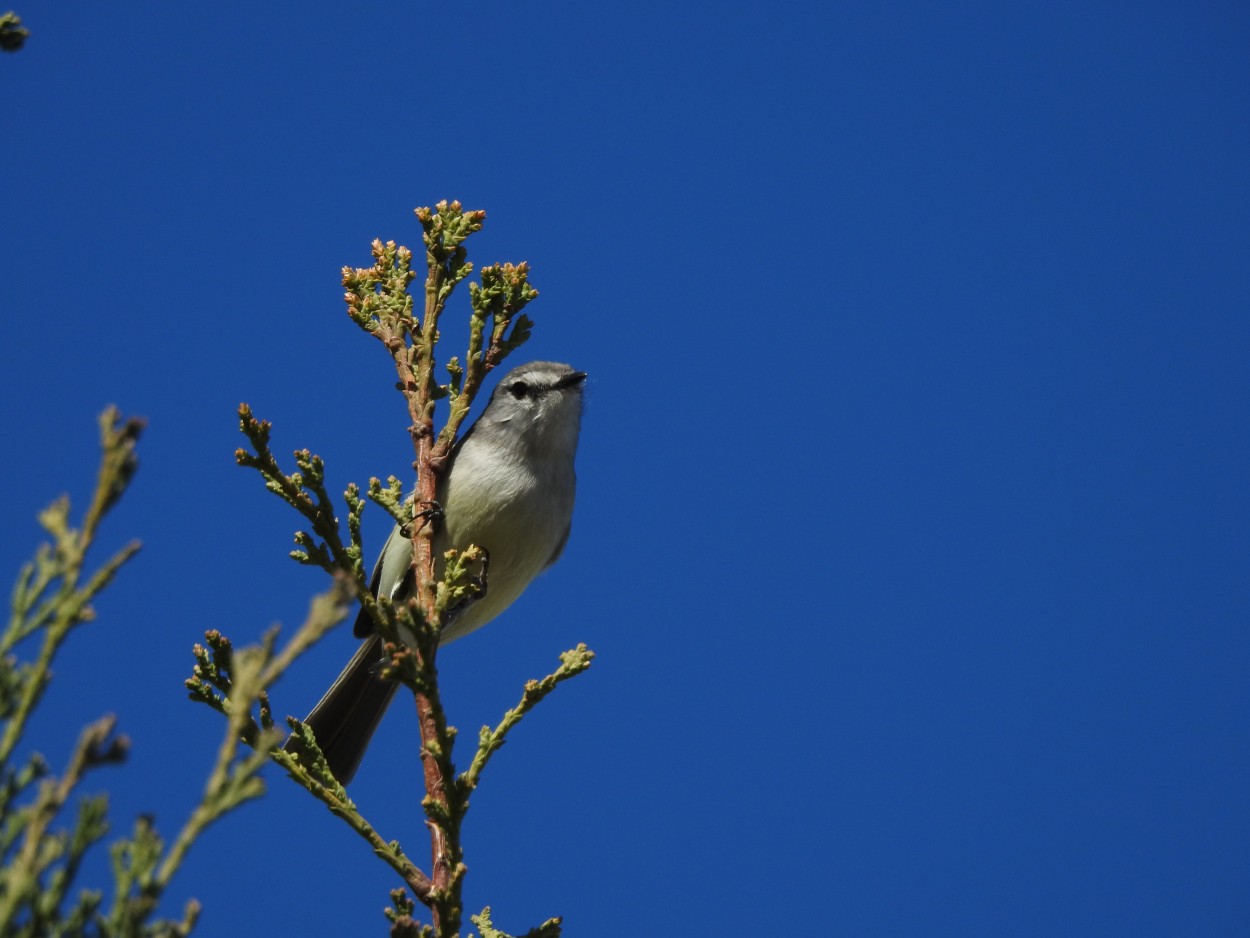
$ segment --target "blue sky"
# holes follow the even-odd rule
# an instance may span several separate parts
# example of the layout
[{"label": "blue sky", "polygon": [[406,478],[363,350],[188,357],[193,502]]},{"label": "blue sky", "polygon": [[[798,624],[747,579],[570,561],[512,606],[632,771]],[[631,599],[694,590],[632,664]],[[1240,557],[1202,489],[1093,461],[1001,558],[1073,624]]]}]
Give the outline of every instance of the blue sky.
[{"label": "blue sky", "polygon": [[[233,462],[239,400],[274,422],[277,450],[307,446],[326,458],[334,486],[405,471],[411,456],[387,359],[344,316],[338,269],[366,263],[372,237],[419,243],[412,207],[451,197],[489,213],[471,257],[533,263],[535,338],[516,359],[564,360],[590,372],[574,533],[565,557],[503,618],[440,656],[451,717],[469,739],[578,640],[599,652],[595,667],[541,706],[491,765],[466,825],[469,909],[492,903],[497,925],[516,932],[563,913],[569,936],[820,933],[858,935],[1244,935],[1250,927],[1250,487],[1250,232],[1250,11],[1242,4],[591,4],[111,5],[27,1],[18,8],[34,35],[22,53],[0,58],[5,103],[0,392],[7,420],[0,568],[13,573],[38,540],[34,512],[63,490],[84,502],[95,463],[95,416],[107,402],[149,418],[139,477],[107,528],[106,548],[138,536],[146,545],[65,655],[35,730],[58,766],[79,726],[112,710],[135,743],[130,764],[93,779],[111,790],[117,827],[145,810],[171,835],[196,801],[222,726],[182,696],[192,643],[209,627],[246,643],[272,623],[297,624],[321,580],[284,558],[296,519]],[[382,934],[390,873],[338,822],[274,771],[268,797],[224,821],[197,846],[170,897],[202,899],[202,935]],[[351,790],[368,816],[424,859],[412,711],[396,706]],[[353,648],[346,630],[329,638],[274,690],[278,710],[302,715]],[[443,355],[463,346],[464,299],[448,315]],[[376,551],[387,527],[374,509],[365,536]]]}]

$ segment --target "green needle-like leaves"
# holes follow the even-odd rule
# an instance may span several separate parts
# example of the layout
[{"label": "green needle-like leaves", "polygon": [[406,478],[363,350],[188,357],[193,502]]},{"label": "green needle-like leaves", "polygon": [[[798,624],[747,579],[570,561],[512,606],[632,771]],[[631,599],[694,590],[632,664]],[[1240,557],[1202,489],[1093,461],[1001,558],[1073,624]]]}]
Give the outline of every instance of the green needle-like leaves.
[{"label": "green needle-like leaves", "polygon": [[[583,646],[565,653],[556,672],[525,685],[521,700],[494,729],[484,728],[468,771],[458,775],[452,758],[456,732],[448,723],[439,692],[436,660],[441,622],[490,591],[489,556],[481,547],[446,552],[437,579],[431,539],[442,510],[435,500],[438,479],[485,376],[527,340],[534,324],[520,311],[537,296],[526,263],[483,267],[479,283],[471,283],[468,353],[447,361],[448,384],[434,381],[439,321],[455,288],[472,273],[465,242],[481,228],[486,216],[452,201],[416,210],[426,254],[424,296],[419,304],[409,291],[416,277],[412,252],[390,240],[372,242],[372,267],[343,269],[348,318],[383,345],[392,361],[410,421],[417,484],[407,493],[398,477],[371,478],[364,497],[354,483],[346,488],[347,538],[327,489],[324,460],[306,450],[296,450],[294,470],[284,471],[271,449],[272,427],[241,404],[239,425],[251,446],[236,453],[238,463],[259,472],[266,486],[303,517],[291,556],[301,564],[319,567],[336,577],[337,601],[358,600],[386,644],[379,676],[400,683],[413,695],[419,718],[424,794],[419,798],[432,842],[433,864],[428,874],[416,867],[394,841],[384,839],[365,818],[330,770],[311,730],[298,720],[287,719],[292,734],[285,748],[278,748],[267,688],[296,655],[274,655],[272,634],[246,656],[215,631],[196,647],[194,675],[186,683],[192,697],[230,718],[232,739],[265,754],[359,834],[401,878],[406,889],[392,894],[392,935],[458,937],[463,913],[461,893],[465,871],[460,831],[470,798],[489,759],[520,720],[560,683],[588,668],[593,655]],[[412,590],[402,602],[372,595],[365,580],[360,523],[366,500],[377,503],[413,543]],[[254,797],[260,780],[249,777],[252,761],[222,754],[217,772],[221,803]],[[315,610],[290,644],[301,650],[322,634]],[[435,431],[435,402],[449,397],[447,421]],[[476,919],[483,936],[507,937],[490,924],[488,911]],[[559,921],[553,919],[528,934],[553,938],[559,934]],[[419,925],[414,916],[417,901],[429,909],[433,925]]]},{"label": "green needle-like leaves", "polygon": [[[312,601],[306,620],[283,642],[272,628],[254,644],[237,646],[216,628],[195,645],[188,695],[226,718],[201,800],[168,842],[145,816],[109,846],[114,884],[109,892],[76,887],[84,860],[109,833],[106,798],[77,796],[87,773],[124,760],[130,744],[106,715],[85,728],[59,775],[40,754],[15,757],[36,708],[50,687],[52,662],[74,629],[95,619],[95,601],[140,546],[132,542],[89,571],[85,562],[101,523],[133,480],[143,423],[108,409],[100,419],[102,458],[92,498],[76,525],[68,498],[57,499],[38,516],[48,538],[15,579],[8,624],[0,634],[0,935],[177,938],[192,932],[201,907],[190,899],[179,919],[156,919],[155,912],[194,843],[222,817],[265,793],[261,769],[271,760],[358,834],[404,885],[391,893],[390,934],[407,938],[458,938],[464,913],[461,893],[466,870],[460,828],[487,763],[522,718],[559,684],[588,668],[594,655],[583,645],[563,654],[555,672],[525,685],[520,700],[494,728],[484,727],[468,769],[458,775],[453,758],[456,736],[441,703],[436,663],[441,623],[490,591],[489,555],[481,546],[447,552],[436,566],[431,544],[442,510],[435,500],[438,481],[485,376],[528,339],[534,323],[520,311],[537,296],[526,263],[489,265],[469,288],[469,344],[464,356],[447,360],[448,383],[434,381],[439,322],[456,288],[474,272],[465,244],[487,217],[453,201],[415,210],[422,229],[426,274],[420,303],[409,291],[420,270],[410,250],[391,241],[371,243],[372,267],[343,270],[348,317],[387,349],[408,414],[417,480],[407,493],[396,476],[344,489],[345,516],[329,493],[325,461],[305,448],[293,452],[294,467],[284,468],[270,446],[274,428],[240,404],[239,425],[249,444],[235,453],[238,464],[258,472],[264,485],[301,516],[290,557],[330,574],[330,587]],[[413,825],[430,833],[433,860],[427,874],[366,818],[331,772],[310,728],[294,718],[276,718],[269,690],[300,656],[345,619],[351,605],[359,602],[385,642],[379,674],[411,692],[419,716],[422,790],[413,793],[424,815]],[[413,542],[412,592],[400,601],[371,595],[365,571],[361,523],[367,502],[376,502]],[[493,925],[489,908],[473,918],[482,938],[511,938]],[[560,919],[552,919],[524,934],[530,938],[559,938]],[[435,429],[435,406],[449,397],[447,420]],[[431,924],[417,922],[418,905],[430,916]]]}]

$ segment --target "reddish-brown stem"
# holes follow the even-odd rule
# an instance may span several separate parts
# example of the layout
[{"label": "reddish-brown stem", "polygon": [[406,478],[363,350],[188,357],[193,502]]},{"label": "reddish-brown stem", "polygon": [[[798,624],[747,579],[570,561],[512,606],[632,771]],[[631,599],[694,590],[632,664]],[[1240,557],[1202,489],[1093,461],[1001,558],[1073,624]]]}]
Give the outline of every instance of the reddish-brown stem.
[{"label": "reddish-brown stem", "polygon": [[[462,264],[464,255],[457,247],[464,236],[462,228],[448,236],[438,221],[417,211],[426,230],[427,270],[423,315],[419,323],[405,313],[398,316],[382,313],[365,325],[384,344],[394,362],[411,421],[416,486],[412,498],[415,506],[436,504],[439,477],[446,470],[451,441],[464,413],[453,414],[441,440],[434,433],[434,406],[437,390],[433,372],[433,353],[439,319],[449,286],[468,272],[463,266],[450,271],[448,263]],[[459,818],[451,811],[455,793],[449,734],[432,681],[422,680],[415,696],[420,735],[427,821],[431,839],[431,867],[428,887],[413,891],[430,908],[436,935],[458,930],[460,911],[455,895],[463,871],[458,845]],[[411,525],[413,593],[409,598],[410,612],[433,626],[439,623],[432,524]],[[470,397],[502,352],[498,330],[489,338],[487,354],[481,363],[470,361],[466,390]],[[417,667],[427,678],[434,679],[437,640],[406,651],[417,657]],[[376,282],[386,281],[394,245],[375,242]],[[344,283],[349,286],[348,302],[358,315],[363,303],[348,271]],[[483,213],[468,213],[479,228]],[[370,290],[375,280],[365,278]]]},{"label": "reddish-brown stem", "polygon": [[[399,374],[406,389],[415,453],[414,468],[417,473],[416,502],[434,503],[437,492],[437,471],[430,461],[433,432],[433,370],[431,360],[439,309],[438,296],[444,269],[431,258],[428,267],[421,335],[413,344],[417,359],[417,375],[413,375],[411,365],[405,355]],[[419,725],[424,779],[427,796],[438,803],[443,817],[448,815],[447,781],[444,777],[438,728],[433,702],[423,690],[415,695]],[[435,623],[437,615],[433,549],[433,525],[415,525],[412,535],[414,550],[413,565],[417,587],[416,598],[420,613],[428,623]],[[445,895],[451,884],[452,868],[446,831],[439,822],[427,821],[431,838],[431,879],[435,895]],[[422,662],[423,669],[432,673],[435,665],[436,644],[428,649],[429,660]],[[439,931],[442,925],[439,903],[431,904],[434,928]]]}]

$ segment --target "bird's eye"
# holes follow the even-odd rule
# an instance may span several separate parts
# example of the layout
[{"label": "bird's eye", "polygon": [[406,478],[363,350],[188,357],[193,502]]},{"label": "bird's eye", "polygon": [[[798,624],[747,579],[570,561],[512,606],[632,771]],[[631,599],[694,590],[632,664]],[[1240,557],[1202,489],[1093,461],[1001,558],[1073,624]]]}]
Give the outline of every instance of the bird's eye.
[{"label": "bird's eye", "polygon": [[523,381],[517,381],[508,386],[508,390],[516,400],[523,400],[529,393],[529,386]]}]

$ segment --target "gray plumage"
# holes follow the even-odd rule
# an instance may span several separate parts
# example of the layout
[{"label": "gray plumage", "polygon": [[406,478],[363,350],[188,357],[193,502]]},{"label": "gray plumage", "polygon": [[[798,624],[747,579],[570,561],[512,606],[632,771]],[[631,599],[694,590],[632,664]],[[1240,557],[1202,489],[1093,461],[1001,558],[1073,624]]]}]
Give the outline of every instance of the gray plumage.
[{"label": "gray plumage", "polygon": [[[575,489],[574,460],[579,432],[584,374],[557,362],[534,362],[514,368],[500,381],[483,413],[454,448],[448,470],[442,475],[436,496],[444,513],[433,538],[437,577],[442,575],[442,554],[450,548],[463,549],[474,543],[490,552],[486,593],[443,628],[442,645],[484,626],[511,605],[537,574],[557,560],[569,536]],[[383,644],[363,610],[356,620],[355,633],[365,641],[306,719],[335,776],[343,784],[351,780],[397,686],[377,677]],[[395,526],[375,566],[371,584],[374,594],[401,600],[407,587],[413,545]]]}]

